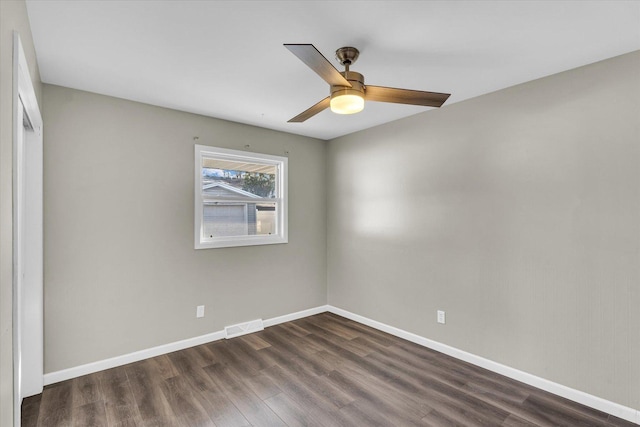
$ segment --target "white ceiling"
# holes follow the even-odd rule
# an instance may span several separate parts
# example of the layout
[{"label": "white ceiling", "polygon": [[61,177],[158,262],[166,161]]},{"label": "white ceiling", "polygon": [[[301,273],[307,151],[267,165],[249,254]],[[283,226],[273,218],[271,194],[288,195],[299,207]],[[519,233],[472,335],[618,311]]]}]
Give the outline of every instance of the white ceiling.
[{"label": "white ceiling", "polygon": [[299,125],[286,121],[328,95],[328,85],[285,48],[282,43],[312,43],[338,68],[333,52],[341,46],[356,46],[362,53],[352,69],[365,75],[367,84],[452,93],[445,106],[476,96],[597,61],[640,49],[640,1],[232,1],[168,1],[26,0],[42,79],[44,82],[327,140],[428,110],[430,108],[369,102],[362,113],[343,117],[327,110]]}]

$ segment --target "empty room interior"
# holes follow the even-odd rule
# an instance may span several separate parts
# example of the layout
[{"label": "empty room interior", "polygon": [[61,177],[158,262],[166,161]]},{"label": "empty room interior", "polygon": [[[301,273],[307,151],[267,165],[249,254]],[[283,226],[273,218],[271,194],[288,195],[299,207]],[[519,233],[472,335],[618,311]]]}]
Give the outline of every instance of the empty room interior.
[{"label": "empty room interior", "polygon": [[0,0],[0,326],[0,426],[640,426],[640,1],[212,1]]}]

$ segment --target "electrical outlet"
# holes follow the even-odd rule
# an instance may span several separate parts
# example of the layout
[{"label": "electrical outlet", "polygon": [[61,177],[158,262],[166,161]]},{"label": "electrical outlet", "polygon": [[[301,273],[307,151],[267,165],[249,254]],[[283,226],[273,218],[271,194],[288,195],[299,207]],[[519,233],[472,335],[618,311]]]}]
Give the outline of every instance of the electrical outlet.
[{"label": "electrical outlet", "polygon": [[445,311],[439,310],[437,312],[437,322],[441,324],[445,324]]},{"label": "electrical outlet", "polygon": [[197,306],[196,315],[197,318],[201,318],[204,317],[205,307],[204,305],[199,305],[201,306]]}]

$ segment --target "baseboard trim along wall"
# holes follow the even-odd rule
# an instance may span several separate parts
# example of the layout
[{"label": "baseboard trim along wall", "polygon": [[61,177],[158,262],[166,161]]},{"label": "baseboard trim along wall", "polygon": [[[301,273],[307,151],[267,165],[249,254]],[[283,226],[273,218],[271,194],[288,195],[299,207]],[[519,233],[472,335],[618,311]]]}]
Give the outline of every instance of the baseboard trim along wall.
[{"label": "baseboard trim along wall", "polygon": [[435,341],[371,319],[350,312],[330,305],[327,311],[390,334],[453,357],[535,387],[576,402],[640,425],[640,410],[633,409],[589,394],[536,376],[519,370]]},{"label": "baseboard trim along wall", "polygon": [[[513,368],[418,335],[330,305],[325,305],[273,318],[264,320],[264,328],[325,312],[330,312],[412,342],[456,358],[576,402],[640,425],[640,410],[627,407]],[[111,358],[45,374],[43,384],[48,385],[96,372],[199,345],[219,340],[225,338],[225,332],[223,330]]]},{"label": "baseboard trim along wall", "polygon": [[[154,347],[115,357],[45,374],[44,381],[44,386],[93,373],[157,356],[215,341],[225,338],[225,329],[211,333]],[[328,306],[317,307],[269,319],[263,320],[264,327],[268,327],[328,311]]]}]

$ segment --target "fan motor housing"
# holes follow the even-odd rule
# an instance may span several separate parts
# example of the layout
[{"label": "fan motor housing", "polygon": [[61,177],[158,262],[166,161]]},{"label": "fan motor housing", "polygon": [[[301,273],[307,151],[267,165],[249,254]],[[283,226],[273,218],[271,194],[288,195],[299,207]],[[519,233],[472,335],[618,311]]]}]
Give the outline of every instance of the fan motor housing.
[{"label": "fan motor housing", "polygon": [[340,72],[345,78],[353,87],[349,87],[340,85],[331,85],[330,90],[331,98],[338,95],[351,94],[358,94],[364,98],[365,85],[364,84],[364,76],[359,73],[351,71]]}]

